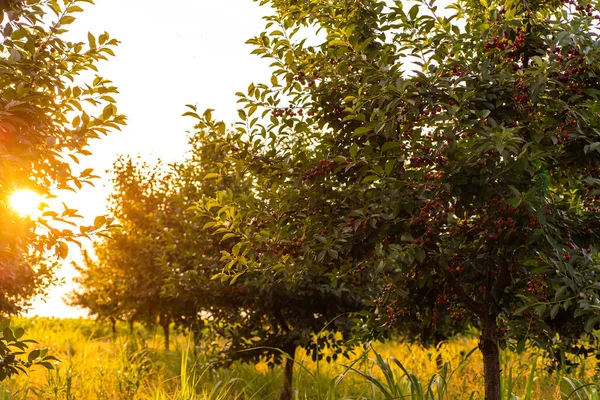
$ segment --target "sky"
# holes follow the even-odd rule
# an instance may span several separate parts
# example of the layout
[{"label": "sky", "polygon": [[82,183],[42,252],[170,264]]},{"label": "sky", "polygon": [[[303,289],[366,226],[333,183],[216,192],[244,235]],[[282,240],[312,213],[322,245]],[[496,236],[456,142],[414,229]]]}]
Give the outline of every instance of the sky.
[{"label": "sky", "polygon": [[[104,213],[105,201],[110,191],[106,172],[119,155],[138,155],[147,160],[160,159],[170,162],[182,158],[186,149],[187,133],[195,122],[189,117],[182,117],[186,104],[196,104],[199,110],[214,109],[213,117],[232,123],[237,113],[235,92],[246,90],[251,82],[267,82],[270,76],[267,61],[250,54],[252,47],[244,42],[264,30],[265,21],[261,18],[270,11],[251,0],[172,0],[168,1],[144,0],[96,0],[96,5],[88,5],[69,29],[69,40],[86,41],[88,31],[96,35],[106,32],[121,42],[114,57],[98,65],[100,75],[114,82],[120,93],[116,98],[119,112],[127,116],[127,126],[92,144],[90,151],[94,154],[81,162],[87,167],[93,167],[100,177],[94,188],[86,188],[66,201],[88,219]],[[44,300],[37,299],[29,315],[61,317],[87,316],[87,311],[67,306],[62,299],[73,287],[72,280],[76,273],[68,259],[56,273],[65,282],[62,286],[52,288]],[[76,259],[79,250],[75,247],[70,250]]]}]

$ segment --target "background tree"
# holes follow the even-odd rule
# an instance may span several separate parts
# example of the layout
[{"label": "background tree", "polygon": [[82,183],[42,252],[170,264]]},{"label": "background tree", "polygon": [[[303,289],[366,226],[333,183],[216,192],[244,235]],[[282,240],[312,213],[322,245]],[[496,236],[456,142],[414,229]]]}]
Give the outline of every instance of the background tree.
[{"label": "background tree", "polygon": [[[97,37],[89,34],[88,43],[65,41],[64,36],[76,13],[82,11],[79,0],[64,2],[35,0],[26,2],[4,2],[0,8],[0,28],[2,39],[0,46],[0,212],[0,264],[2,271],[0,282],[0,314],[7,316],[23,311],[32,297],[43,292],[53,279],[52,271],[55,261],[47,256],[52,250],[58,258],[65,258],[68,251],[67,242],[75,242],[95,227],[81,227],[79,231],[73,231],[69,226],[77,215],[76,210],[66,207],[61,211],[46,210],[42,217],[33,220],[19,216],[9,206],[9,198],[16,190],[26,188],[50,198],[56,195],[58,190],[77,190],[84,184],[90,184],[94,176],[91,169],[74,168],[80,157],[89,154],[88,145],[90,141],[103,135],[124,123],[124,117],[118,114],[111,95],[117,91],[110,82],[98,76],[89,81],[80,78],[83,71],[95,71],[97,63],[111,55],[117,42],[105,33]],[[11,347],[23,348],[7,330],[0,344],[0,356],[5,360],[0,369],[0,380],[16,372],[21,365],[10,351]],[[33,360],[41,357],[40,352],[33,353]],[[83,108],[85,103],[91,103],[94,107]]]},{"label": "background tree", "polygon": [[126,311],[123,301],[126,296],[126,277],[120,276],[119,271],[112,270],[113,264],[101,262],[108,258],[108,255],[102,254],[103,246],[97,245],[94,249],[94,258],[87,252],[83,252],[83,265],[73,264],[79,275],[73,280],[79,287],[68,296],[69,305],[88,309],[91,316],[96,316],[97,319],[110,321],[113,335],[116,335],[116,322],[123,317]]},{"label": "background tree", "polygon": [[[335,283],[345,280],[370,287],[377,295],[370,321],[374,330],[395,328],[421,334],[444,331],[467,321],[480,328],[480,349],[483,355],[486,399],[500,399],[499,346],[521,349],[527,341],[553,352],[555,341],[568,346],[598,323],[597,211],[596,206],[599,119],[597,97],[598,50],[596,2],[503,2],[499,9],[495,3],[455,1],[440,13],[435,2],[416,2],[407,11],[399,1],[392,4],[377,1],[295,2],[273,0],[276,15],[269,18],[268,31],[252,40],[257,54],[273,59],[274,72],[270,85],[252,85],[240,100],[246,104],[240,114],[235,161],[254,170],[258,203],[230,193],[218,195],[220,232],[242,238],[225,257],[230,261],[222,276],[231,277],[247,271],[264,271],[267,281],[279,270],[289,271],[286,280],[311,270]],[[300,28],[325,31],[327,40],[317,47],[301,39]],[[268,204],[277,204],[276,215],[258,229],[253,222]],[[301,245],[297,256],[272,251],[278,244],[295,240]],[[260,252],[260,241],[268,242],[270,251]]]},{"label": "background tree", "polygon": [[[124,158],[115,165],[114,191],[111,197],[110,215],[120,224],[120,229],[96,245],[96,260],[88,262],[82,269],[81,288],[73,296],[73,303],[89,308],[97,315],[117,318],[129,315],[151,324],[158,320],[167,322],[163,327],[168,341],[168,322],[190,327],[198,339],[201,332],[226,341],[226,346],[212,349],[217,360],[226,365],[235,361],[254,362],[267,358],[272,366],[281,363],[287,357],[282,399],[291,399],[294,356],[298,347],[304,346],[317,360],[325,347],[332,349],[334,359],[349,349],[343,345],[348,339],[354,324],[350,314],[360,309],[362,301],[344,287],[331,286],[329,280],[306,272],[293,287],[287,286],[282,278],[286,271],[278,271],[269,282],[261,274],[246,273],[237,276],[233,284],[213,278],[223,267],[222,252],[235,246],[236,238],[232,236],[220,238],[203,229],[215,224],[207,218],[195,216],[199,205],[222,190],[251,198],[251,175],[225,162],[228,153],[238,151],[234,146],[225,146],[227,134],[225,124],[212,120],[210,110],[200,117],[192,106],[187,114],[197,119],[196,130],[190,135],[190,149],[185,161],[167,166],[150,167]],[[299,243],[291,242],[276,248],[275,252],[292,253]],[[202,317],[210,320],[207,325]]]},{"label": "background tree", "polygon": [[128,320],[131,326],[137,321],[152,325],[159,324],[164,332],[166,351],[169,347],[169,326],[174,319],[178,305],[163,293],[166,275],[163,270],[163,262],[167,249],[166,237],[170,228],[167,220],[174,217],[168,214],[174,210],[168,208],[170,179],[160,162],[154,166],[144,163],[136,163],[130,158],[123,157],[114,163],[113,193],[109,196],[109,214],[119,225],[110,236],[94,244],[95,259],[78,268],[83,276],[77,282],[82,286],[72,294],[72,304],[88,308],[95,315]]},{"label": "background tree", "polygon": [[[323,350],[327,348],[333,356],[327,356],[327,361],[336,360],[339,355],[347,355],[352,346],[348,342],[355,325],[355,313],[362,309],[362,298],[344,285],[334,285],[328,277],[309,271],[294,275],[297,270],[286,270],[283,263],[275,264],[267,277],[262,270],[241,271],[230,280],[214,280],[221,275],[224,261],[230,266],[235,259],[228,256],[218,257],[230,248],[234,257],[243,257],[250,252],[240,250],[244,238],[235,233],[226,233],[222,238],[214,236],[204,239],[202,243],[211,243],[206,254],[211,256],[186,273],[202,277],[197,283],[196,297],[205,301],[201,308],[210,314],[212,333],[226,339],[227,343],[221,354],[222,359],[228,363],[238,360],[245,362],[256,362],[266,358],[271,366],[279,364],[285,360],[283,389],[280,398],[284,400],[292,398],[294,357],[297,349],[302,346],[315,360],[323,358]],[[191,139],[194,171],[202,178],[200,186],[201,196],[197,198],[198,208],[204,212],[203,223],[205,230],[218,225],[218,232],[230,231],[220,226],[222,222],[236,217],[237,213],[253,212],[250,224],[261,230],[279,219],[280,204],[253,194],[255,175],[246,165],[228,161],[228,155],[237,154],[241,149],[229,143],[223,123],[215,123],[208,112],[200,117],[193,108],[188,114],[197,119],[196,131]],[[286,258],[298,257],[302,239],[280,240],[279,236],[257,237],[252,251],[266,257],[270,254],[282,255]],[[243,197],[253,209],[239,210],[218,206],[222,201],[210,201],[210,195]],[[201,291],[209,289],[210,295]],[[212,222],[209,217],[216,217]]]}]

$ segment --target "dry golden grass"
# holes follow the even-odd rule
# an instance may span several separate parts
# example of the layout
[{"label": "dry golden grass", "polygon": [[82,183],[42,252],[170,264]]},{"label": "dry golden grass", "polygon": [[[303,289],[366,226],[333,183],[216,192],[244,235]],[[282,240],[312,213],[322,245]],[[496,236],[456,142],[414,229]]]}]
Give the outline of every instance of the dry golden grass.
[{"label": "dry golden grass", "polygon": [[[20,376],[4,384],[0,391],[0,399],[252,399],[276,399],[281,383],[280,369],[270,370],[264,362],[254,365],[235,364],[227,369],[211,369],[203,357],[199,357],[197,367],[190,360],[186,360],[188,341],[183,333],[173,334],[173,351],[166,353],[161,349],[162,337],[154,330],[136,326],[134,336],[129,335],[124,325],[119,327],[119,335],[113,339],[108,326],[88,320],[67,320],[35,318],[14,320],[14,326],[24,326],[28,337],[34,338],[61,360],[55,371],[34,370],[29,376]],[[297,353],[296,386],[298,399],[386,399],[373,381],[385,382],[383,369],[389,368],[393,376],[393,381],[384,385],[397,393],[414,393],[409,377],[393,359],[394,357],[426,389],[428,382],[440,372],[436,363],[438,352],[449,367],[445,373],[446,384],[442,386],[445,393],[432,392],[432,399],[468,399],[474,393],[473,399],[482,399],[482,362],[480,354],[476,350],[463,362],[466,355],[477,346],[477,339],[466,337],[442,343],[438,349],[395,341],[374,344],[368,352],[355,351],[351,359],[329,364],[324,362],[314,363],[303,350]],[[530,399],[565,399],[577,385],[595,382],[596,360],[590,360],[567,377],[547,374],[544,368],[545,361],[532,351],[521,355],[504,352],[502,362],[504,371],[505,389],[504,398],[511,398],[506,391],[511,385],[513,394],[523,400],[530,391]],[[598,399],[594,386],[590,385],[575,393],[570,399]],[[349,365],[372,378],[372,382],[357,372],[347,369]],[[390,360],[389,364],[377,364],[376,353],[384,360]],[[427,398],[424,394],[413,399]],[[181,374],[182,369],[190,374]]]}]

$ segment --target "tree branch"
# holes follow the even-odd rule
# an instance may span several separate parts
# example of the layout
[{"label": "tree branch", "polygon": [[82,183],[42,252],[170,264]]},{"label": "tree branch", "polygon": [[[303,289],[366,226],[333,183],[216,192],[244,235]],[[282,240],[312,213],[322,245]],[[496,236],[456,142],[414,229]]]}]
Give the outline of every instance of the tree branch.
[{"label": "tree branch", "polygon": [[453,274],[449,272],[444,270],[444,273],[452,289],[469,310],[476,314],[478,317],[483,318],[488,316],[488,312],[484,304],[479,303],[474,300],[466,293],[464,289],[460,283]]}]

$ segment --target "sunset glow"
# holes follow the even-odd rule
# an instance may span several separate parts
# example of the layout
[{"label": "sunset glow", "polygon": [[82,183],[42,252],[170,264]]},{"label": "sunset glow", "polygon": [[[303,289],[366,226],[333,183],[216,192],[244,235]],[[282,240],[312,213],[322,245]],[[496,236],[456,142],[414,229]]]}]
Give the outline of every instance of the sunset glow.
[{"label": "sunset glow", "polygon": [[35,217],[41,213],[40,206],[43,200],[42,196],[30,190],[17,190],[11,195],[10,200],[10,206],[18,213],[24,216]]}]

